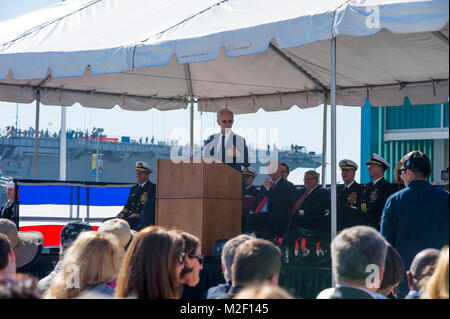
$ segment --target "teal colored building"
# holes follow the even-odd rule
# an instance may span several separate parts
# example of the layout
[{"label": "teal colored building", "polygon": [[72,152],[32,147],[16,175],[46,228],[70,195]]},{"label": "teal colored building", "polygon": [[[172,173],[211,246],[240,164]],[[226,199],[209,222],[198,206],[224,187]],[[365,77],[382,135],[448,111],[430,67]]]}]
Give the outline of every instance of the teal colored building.
[{"label": "teal colored building", "polygon": [[441,172],[448,166],[449,160],[449,102],[443,104],[421,105],[411,105],[407,97],[403,106],[377,107],[372,107],[367,100],[361,111],[361,183],[366,183],[370,181],[367,168],[365,164],[372,153],[377,153],[387,160],[391,165],[391,169],[385,172],[385,177],[389,182],[394,182],[394,167],[399,160],[410,151],[417,150],[424,152],[429,156],[432,163],[432,173],[429,182],[444,184],[449,182],[441,179]]}]

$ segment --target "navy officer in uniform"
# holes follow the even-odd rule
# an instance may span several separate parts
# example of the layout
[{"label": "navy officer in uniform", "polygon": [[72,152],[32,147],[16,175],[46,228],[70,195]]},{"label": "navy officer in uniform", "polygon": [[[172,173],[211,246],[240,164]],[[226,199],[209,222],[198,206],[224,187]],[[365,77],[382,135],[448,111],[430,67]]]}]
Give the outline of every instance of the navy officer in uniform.
[{"label": "navy officer in uniform", "polygon": [[381,218],[384,206],[389,196],[393,194],[394,190],[393,185],[384,179],[384,172],[390,168],[390,164],[386,160],[376,153],[373,153],[366,165],[368,165],[369,175],[372,180],[366,186],[361,198],[360,209],[363,219],[363,224],[369,226],[373,227],[379,231],[380,229]]},{"label": "navy officer in uniform", "polygon": [[123,209],[116,217],[124,219],[130,224],[130,229],[137,230],[141,222],[141,213],[144,206],[149,200],[155,201],[154,200],[156,193],[156,185],[148,179],[153,171],[152,167],[147,163],[143,161],[138,161],[136,164],[136,180],[138,184],[131,188],[128,199]]},{"label": "navy officer in uniform", "polygon": [[338,185],[337,192],[337,225],[338,231],[350,227],[362,224],[361,213],[358,208],[364,188],[365,187],[355,181],[355,177],[358,166],[355,162],[349,159],[344,159],[339,162],[339,166],[341,170],[341,174],[344,184],[342,185]]},{"label": "navy officer in uniform", "polygon": [[255,169],[251,167],[245,167],[243,170],[242,174],[244,179],[245,187],[243,191],[243,196],[257,196],[258,192],[258,190],[255,185],[253,185],[254,180],[257,176],[257,173]]}]

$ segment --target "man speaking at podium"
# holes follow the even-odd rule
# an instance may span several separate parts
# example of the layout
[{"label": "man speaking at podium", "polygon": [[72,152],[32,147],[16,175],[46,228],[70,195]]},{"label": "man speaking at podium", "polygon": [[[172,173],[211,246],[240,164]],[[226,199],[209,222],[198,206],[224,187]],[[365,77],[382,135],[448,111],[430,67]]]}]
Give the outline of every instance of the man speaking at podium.
[{"label": "man speaking at podium", "polygon": [[138,184],[132,187],[130,191],[128,199],[123,209],[116,217],[121,218],[125,220],[130,224],[130,228],[136,231],[140,223],[142,210],[147,201],[154,201],[156,192],[156,185],[149,181],[149,177],[153,170],[151,166],[147,163],[143,161],[138,161],[136,164],[136,180]]},{"label": "man speaking at podium", "polygon": [[221,162],[235,169],[241,173],[242,171],[242,167],[249,167],[248,156],[248,149],[244,138],[236,134],[231,130],[234,120],[234,116],[233,112],[225,108],[217,112],[217,123],[221,128],[221,132],[210,136],[205,143],[203,157],[212,159],[216,162]]}]

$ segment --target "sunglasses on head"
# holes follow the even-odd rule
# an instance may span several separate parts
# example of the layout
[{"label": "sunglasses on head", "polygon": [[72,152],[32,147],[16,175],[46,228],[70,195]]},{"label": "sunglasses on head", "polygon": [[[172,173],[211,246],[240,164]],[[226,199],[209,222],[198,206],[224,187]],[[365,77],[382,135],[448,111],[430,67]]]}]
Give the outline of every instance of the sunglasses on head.
[{"label": "sunglasses on head", "polygon": [[222,120],[222,123],[225,124],[229,123],[233,123],[234,120],[230,119],[232,120]]},{"label": "sunglasses on head", "polygon": [[198,255],[191,254],[187,255],[191,258],[195,258],[198,259],[198,260],[200,264],[201,265],[202,265],[204,260],[204,256],[202,255]]}]

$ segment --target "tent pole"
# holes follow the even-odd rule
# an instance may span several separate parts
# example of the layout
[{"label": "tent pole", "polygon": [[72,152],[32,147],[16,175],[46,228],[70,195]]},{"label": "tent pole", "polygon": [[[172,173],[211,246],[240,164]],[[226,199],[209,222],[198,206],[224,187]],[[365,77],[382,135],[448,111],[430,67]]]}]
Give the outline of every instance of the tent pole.
[{"label": "tent pole", "polygon": [[65,182],[66,178],[66,140],[66,107],[62,106],[61,107],[61,119],[60,140],[60,180]]},{"label": "tent pole", "polygon": [[39,120],[40,114],[39,116],[40,108],[40,90],[41,89],[37,88],[36,95],[36,102],[35,123],[35,131],[34,152],[34,179],[37,179],[38,159],[38,152],[39,142],[38,138],[39,134]]},{"label": "tent pole", "polygon": [[191,77],[189,64],[187,63],[188,64],[184,64],[185,77],[186,77],[188,93],[189,94],[190,112],[190,157],[191,161],[193,159],[194,151],[194,108],[193,91]]},{"label": "tent pole", "polygon": [[[331,68],[330,77],[331,94],[330,98],[331,110],[331,240],[336,236],[337,227],[337,223],[336,196],[336,38],[332,38],[331,41],[330,53],[331,59],[330,64]],[[335,284],[335,278],[332,278],[332,283],[334,287]]]},{"label": "tent pole", "polygon": [[327,103],[329,101],[325,101],[326,103],[324,103],[323,108],[323,138],[322,159],[322,175],[321,173],[322,179],[322,187],[326,189],[326,169],[327,139],[327,108],[328,104]]}]

